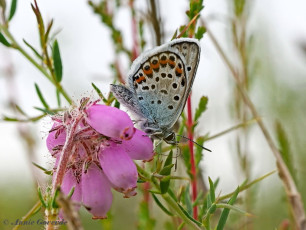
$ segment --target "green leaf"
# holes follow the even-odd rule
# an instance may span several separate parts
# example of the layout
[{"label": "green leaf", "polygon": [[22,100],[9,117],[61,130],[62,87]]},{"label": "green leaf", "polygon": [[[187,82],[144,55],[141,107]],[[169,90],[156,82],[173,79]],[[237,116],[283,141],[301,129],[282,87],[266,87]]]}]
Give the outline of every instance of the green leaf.
[{"label": "green leaf", "polygon": [[169,211],[164,206],[158,199],[154,194],[151,194],[153,198],[156,203],[161,209],[162,210],[163,210],[167,215],[172,216],[174,215]]},{"label": "green leaf", "polygon": [[190,3],[190,7],[189,11],[186,12],[186,13],[189,18],[189,20],[190,20],[204,8],[203,4],[203,0],[191,0]]},{"label": "green leaf", "polygon": [[42,205],[46,208],[47,206],[47,204],[44,199],[41,191],[40,187],[38,187],[38,196],[40,200]]},{"label": "green leaf", "polygon": [[245,4],[245,0],[234,0],[234,3],[235,13],[238,17],[239,16],[243,13]]},{"label": "green leaf", "polygon": [[46,174],[48,175],[52,175],[53,173],[53,171],[52,170],[48,170],[41,166],[33,162],[32,163],[33,165],[40,169]]},{"label": "green leaf", "polygon": [[16,104],[15,103],[15,107],[18,112],[22,115],[26,117],[28,117],[28,116],[21,108],[21,107]]},{"label": "green leaf", "polygon": [[200,26],[195,34],[195,38],[199,40],[201,40],[202,39],[205,32],[206,32],[206,28],[201,26]]},{"label": "green leaf", "polygon": [[114,108],[115,107],[119,109],[120,107],[120,105],[119,101],[115,100]]},{"label": "green leaf", "polygon": [[23,41],[34,53],[38,58],[42,60],[43,58],[42,57],[35,48],[31,45],[24,39],[23,40]]},{"label": "green leaf", "polygon": [[204,96],[203,95],[200,99],[198,107],[196,110],[194,120],[196,123],[202,114],[207,108],[207,106],[208,98]]},{"label": "green leaf", "polygon": [[[164,164],[164,166],[162,170],[160,172],[161,175],[165,175],[166,176],[170,175],[172,167],[175,165],[173,164],[172,163],[173,151],[171,150]],[[170,184],[170,180],[161,180],[160,183],[160,189],[162,194],[166,193],[168,191]]]},{"label": "green leaf", "polygon": [[185,215],[185,216],[196,224],[200,227],[202,227],[202,223],[201,223],[196,220],[191,216],[190,216],[186,210],[178,203],[177,203],[179,207]]},{"label": "green leaf", "polygon": [[161,172],[158,174],[162,175],[166,175],[164,176],[170,175],[172,167],[175,165],[173,164],[171,164],[166,166],[160,171]]},{"label": "green leaf", "polygon": [[275,124],[275,128],[276,132],[281,155],[285,163],[294,179],[296,180],[296,174],[294,168],[292,156],[293,156],[290,151],[290,146],[288,138],[285,131],[282,126],[280,122],[276,122]]},{"label": "green leaf", "polygon": [[190,158],[190,154],[189,147],[185,145],[181,147],[182,151],[183,161],[184,159],[184,164],[185,164],[188,175],[192,178],[191,169]]},{"label": "green leaf", "polygon": [[34,107],[35,109],[40,111],[46,114],[53,115],[56,113],[47,109],[36,107]]},{"label": "green leaf", "polygon": [[[228,208],[224,208],[221,214],[216,230],[222,230],[224,227],[228,217],[230,209]],[[229,205],[233,205],[236,200],[237,197],[239,192],[239,186],[235,191],[233,195],[228,202]]]},{"label": "green leaf", "polygon": [[99,88],[93,83],[92,82],[92,86],[97,93],[101,100],[105,103],[107,102],[107,100],[104,96]]},{"label": "green leaf", "polygon": [[35,88],[38,96],[44,107],[44,108],[48,110],[49,108],[49,106],[43,96],[37,84],[35,82]]},{"label": "green leaf", "polygon": [[53,18],[48,25],[47,28],[47,30],[44,36],[45,42],[47,43],[49,36],[49,34],[51,30],[53,23]]},{"label": "green leaf", "polygon": [[210,177],[207,179],[209,179],[210,189],[210,195],[211,203],[214,203],[215,201],[215,191],[214,184]]},{"label": "green leaf", "polygon": [[219,183],[220,179],[219,177],[215,180],[214,184],[214,188],[218,188],[217,187]]},{"label": "green leaf", "polygon": [[54,68],[55,77],[57,82],[61,82],[62,78],[62,62],[60,52],[59,46],[57,40],[55,40],[53,44],[52,53],[53,54]]},{"label": "green leaf", "polygon": [[56,189],[54,194],[51,200],[51,207],[54,208],[59,208],[58,204],[57,204],[56,200],[60,192],[60,187],[56,187],[58,188]]},{"label": "green leaf", "polygon": [[177,198],[174,193],[171,189],[172,188],[168,189],[168,194],[171,196],[169,197],[173,197],[171,198],[177,202]]},{"label": "green leaf", "polygon": [[74,193],[75,189],[75,186],[73,186],[67,196],[69,199],[71,198]]},{"label": "green leaf", "polygon": [[57,89],[56,88],[56,93],[57,103],[58,107],[61,107],[61,99],[60,95],[61,95],[60,91]]},{"label": "green leaf", "polygon": [[[173,153],[172,149],[167,157],[166,162],[165,160],[164,167],[165,167],[171,164],[172,164]],[[171,173],[167,174],[161,174],[164,175],[168,175]]]},{"label": "green leaf", "polygon": [[200,146],[196,145],[194,146],[196,147],[195,154],[195,160],[196,166],[198,166],[200,162],[201,161],[203,156],[202,151],[203,153],[203,148],[201,146],[203,146],[204,142],[204,141],[207,136],[203,137],[202,135],[200,138],[199,136],[196,140],[196,141]]},{"label": "green leaf", "polygon": [[164,177],[162,180],[161,178],[160,184],[160,188],[161,194],[165,194],[168,190],[170,185],[170,176],[168,176]]},{"label": "green leaf", "polygon": [[19,121],[19,119],[10,117],[4,115],[2,118],[3,121],[17,122]]},{"label": "green leaf", "polygon": [[0,31],[0,43],[1,43],[6,46],[8,47],[12,46],[11,45],[6,39],[2,33]]},{"label": "green leaf", "polygon": [[240,208],[237,207],[229,204],[216,204],[216,208],[227,208],[237,212],[246,216],[253,216],[253,215],[245,211],[240,209]]},{"label": "green leaf", "polygon": [[[179,27],[179,31],[182,32],[185,28],[187,26],[183,25]],[[180,36],[183,37],[188,37],[187,30]]]},{"label": "green leaf", "polygon": [[178,34],[177,35],[177,31],[176,29],[171,39],[171,41],[176,38]]},{"label": "green leaf", "polygon": [[212,204],[208,210],[207,209],[208,214],[212,214],[216,211],[217,207],[217,205],[216,204]]},{"label": "green leaf", "polygon": [[185,191],[184,195],[184,199],[187,210],[187,211],[191,217],[192,215],[193,217],[193,212],[192,203],[190,197],[191,197],[190,194],[190,184],[188,184]]},{"label": "green leaf", "polygon": [[8,21],[9,20],[10,21],[13,17],[16,11],[17,5],[17,0],[12,0],[11,5],[9,17]]}]

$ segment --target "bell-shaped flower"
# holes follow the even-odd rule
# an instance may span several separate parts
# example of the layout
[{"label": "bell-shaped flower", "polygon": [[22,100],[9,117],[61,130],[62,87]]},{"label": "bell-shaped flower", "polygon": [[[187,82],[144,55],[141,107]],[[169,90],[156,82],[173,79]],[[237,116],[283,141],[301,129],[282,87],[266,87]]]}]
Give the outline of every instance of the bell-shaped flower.
[{"label": "bell-shaped flower", "polygon": [[126,141],[122,141],[122,145],[121,146],[133,160],[140,160],[149,161],[153,158],[154,154],[153,147],[153,143],[146,133],[138,129],[137,128],[133,136],[130,140]]},{"label": "bell-shaped flower", "polygon": [[148,161],[152,159],[154,154],[152,140],[143,132],[135,128],[131,119],[125,112],[113,107],[103,105],[99,105],[95,102],[91,102],[88,98],[81,99],[81,106],[73,108],[62,115],[56,115],[53,126],[47,138],[47,147],[52,155],[56,159],[53,170],[53,182],[61,181],[61,189],[66,196],[74,186],[74,192],[70,199],[77,204],[81,204],[92,214],[94,219],[106,218],[106,214],[110,209],[112,202],[112,195],[111,188],[123,193],[125,197],[130,197],[137,194],[135,190],[137,186],[138,172],[135,164],[132,160],[141,160]]},{"label": "bell-shaped flower", "polygon": [[93,215],[93,219],[102,219],[107,218],[106,214],[111,207],[113,196],[112,197],[111,187],[109,182],[102,171],[95,163],[91,163],[88,168],[83,171],[82,176],[82,192],[83,190],[82,198],[82,202],[85,208]]},{"label": "bell-shaped flower", "polygon": [[90,126],[100,133],[108,137],[120,139],[127,140],[131,139],[135,131],[133,123],[129,116],[125,112],[118,109],[117,108],[104,105],[95,104],[91,106],[86,110],[87,118],[86,120]]},{"label": "bell-shaped flower", "polygon": [[135,189],[137,186],[137,180],[138,176],[137,169],[133,161],[125,151],[120,145],[112,144],[111,146],[107,147],[101,151],[100,150],[99,157],[100,163],[103,170],[108,179],[111,183],[113,188],[120,192],[124,193],[126,198],[128,197],[136,195]]},{"label": "bell-shaped flower", "polygon": [[56,153],[65,143],[66,139],[66,131],[62,125],[56,122],[55,122],[52,127],[46,140],[46,144],[48,149],[51,153],[54,152]]}]

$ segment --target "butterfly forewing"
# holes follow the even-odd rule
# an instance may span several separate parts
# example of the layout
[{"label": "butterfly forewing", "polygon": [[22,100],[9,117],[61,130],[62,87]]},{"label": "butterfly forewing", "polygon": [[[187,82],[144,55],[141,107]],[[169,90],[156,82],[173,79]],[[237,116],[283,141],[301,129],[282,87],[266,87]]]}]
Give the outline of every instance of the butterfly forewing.
[{"label": "butterfly forewing", "polygon": [[184,60],[179,53],[171,51],[163,51],[151,56],[145,62],[141,63],[138,69],[133,76],[133,89],[134,89],[143,113],[147,116],[147,118],[153,122],[158,123],[160,128],[172,127],[173,125],[180,115],[183,105],[182,101],[187,91],[187,82],[185,64]]}]

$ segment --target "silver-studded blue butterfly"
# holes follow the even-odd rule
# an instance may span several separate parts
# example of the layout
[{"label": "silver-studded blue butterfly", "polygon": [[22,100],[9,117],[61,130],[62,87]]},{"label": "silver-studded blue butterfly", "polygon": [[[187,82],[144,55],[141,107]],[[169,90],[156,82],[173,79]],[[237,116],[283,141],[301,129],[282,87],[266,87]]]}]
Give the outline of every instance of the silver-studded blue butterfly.
[{"label": "silver-studded blue butterfly", "polygon": [[162,139],[171,145],[176,143],[173,127],[183,111],[187,99],[190,93],[197,69],[200,57],[200,45],[198,40],[189,38],[180,38],[145,52],[136,59],[133,63],[130,71],[128,75],[128,86],[118,85],[111,85],[111,90],[118,101],[130,110],[137,116],[140,123],[140,128],[150,136],[156,139]]}]

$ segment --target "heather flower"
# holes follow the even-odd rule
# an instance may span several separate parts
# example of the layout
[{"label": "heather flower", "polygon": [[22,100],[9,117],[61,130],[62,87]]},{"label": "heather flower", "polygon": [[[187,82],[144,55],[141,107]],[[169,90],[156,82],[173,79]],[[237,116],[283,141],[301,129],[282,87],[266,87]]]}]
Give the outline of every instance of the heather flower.
[{"label": "heather flower", "polygon": [[106,214],[110,208],[112,203],[112,195],[111,188],[123,193],[126,198],[136,195],[137,179],[138,175],[136,167],[133,160],[141,160],[148,161],[153,158],[153,144],[150,138],[146,136],[144,132],[135,128],[131,119],[126,113],[114,107],[97,104],[97,102],[90,102],[88,98],[82,99],[80,107],[66,112],[62,115],[57,115],[52,118],[54,123],[47,138],[47,146],[52,156],[56,158],[53,177],[53,187],[60,185],[63,193],[67,195],[74,187],[74,192],[71,197],[77,208],[83,205],[93,216],[93,218],[106,218]]}]

